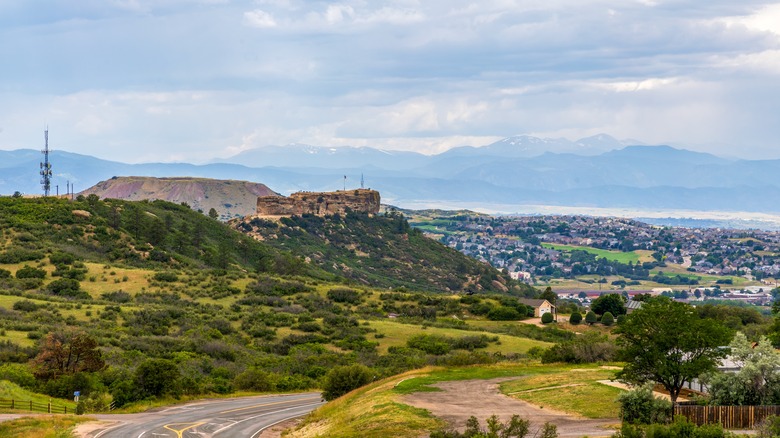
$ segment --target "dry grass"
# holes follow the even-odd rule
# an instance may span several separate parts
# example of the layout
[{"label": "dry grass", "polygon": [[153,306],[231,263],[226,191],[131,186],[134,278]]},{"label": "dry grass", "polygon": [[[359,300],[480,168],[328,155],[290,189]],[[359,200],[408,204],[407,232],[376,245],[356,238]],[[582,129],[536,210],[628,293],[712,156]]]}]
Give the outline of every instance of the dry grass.
[{"label": "dry grass", "polygon": [[25,417],[0,423],[0,436],[4,438],[69,438],[73,437],[72,431],[77,424],[95,420],[89,417],[65,415],[42,415],[38,416]]}]

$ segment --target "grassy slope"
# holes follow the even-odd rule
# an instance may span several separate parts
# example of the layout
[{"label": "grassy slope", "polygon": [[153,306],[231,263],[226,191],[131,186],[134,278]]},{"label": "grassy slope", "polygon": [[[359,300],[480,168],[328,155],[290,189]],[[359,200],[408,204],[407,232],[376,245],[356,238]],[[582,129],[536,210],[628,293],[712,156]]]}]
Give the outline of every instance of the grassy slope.
[{"label": "grassy slope", "polygon": [[313,413],[296,429],[288,433],[287,437],[306,438],[330,436],[336,434],[341,437],[381,436],[406,437],[419,437],[444,426],[442,422],[432,417],[428,411],[403,405],[398,401],[401,395],[422,391],[437,391],[432,385],[436,382],[518,376],[518,380],[505,381],[501,386],[501,391],[506,394],[532,389],[566,385],[577,385],[565,390],[525,392],[511,396],[557,410],[590,418],[617,418],[617,406],[614,400],[620,390],[595,382],[612,378],[615,370],[595,365],[542,365],[535,363],[513,364],[448,368],[431,367],[412,371],[379,381],[354,391],[324,406]]},{"label": "grassy slope", "polygon": [[526,285],[513,281],[488,265],[479,262],[424,236],[419,230],[411,229],[401,216],[373,216],[352,214],[342,217],[334,217],[328,220],[313,216],[285,218],[278,222],[255,219],[235,224],[236,228],[262,236],[264,242],[275,247],[288,249],[303,255],[325,270],[351,279],[357,282],[378,287],[402,287],[412,290],[423,290],[431,292],[460,292],[464,290],[495,292],[501,293],[506,290],[494,284],[495,280],[508,285],[519,295],[534,294],[533,290]]},{"label": "grassy slope", "polygon": [[[54,405],[67,407],[69,411],[71,410],[75,410],[76,405],[73,401],[69,400],[53,398],[47,395],[39,394],[31,392],[22,388],[17,385],[6,380],[0,380],[0,400],[11,400],[28,402],[33,401],[34,403],[45,404],[50,402]],[[18,410],[9,411],[7,412],[18,412]]]}]

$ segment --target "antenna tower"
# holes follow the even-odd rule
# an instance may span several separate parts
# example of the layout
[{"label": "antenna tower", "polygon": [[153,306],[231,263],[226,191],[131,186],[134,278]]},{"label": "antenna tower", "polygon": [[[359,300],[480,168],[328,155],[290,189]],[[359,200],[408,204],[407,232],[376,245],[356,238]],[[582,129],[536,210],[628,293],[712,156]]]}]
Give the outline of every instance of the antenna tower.
[{"label": "antenna tower", "polygon": [[361,174],[361,189],[362,189],[366,188],[364,186],[364,177],[362,173]]},{"label": "antenna tower", "polygon": [[44,161],[40,163],[40,168],[41,182],[45,197],[48,197],[50,193],[52,172],[52,168],[49,159],[48,134],[48,126],[45,130],[45,148],[41,151],[44,155]]}]

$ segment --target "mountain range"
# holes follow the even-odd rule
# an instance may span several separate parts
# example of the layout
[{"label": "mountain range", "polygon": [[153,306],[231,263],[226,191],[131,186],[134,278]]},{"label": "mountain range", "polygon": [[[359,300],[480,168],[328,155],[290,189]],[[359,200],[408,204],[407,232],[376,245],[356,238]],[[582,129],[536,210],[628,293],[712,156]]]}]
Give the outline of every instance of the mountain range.
[{"label": "mountain range", "polygon": [[[622,142],[604,134],[574,141],[523,136],[512,137],[481,147],[458,147],[436,155],[384,150],[366,147],[321,147],[305,145],[269,146],[245,151],[235,156],[206,164],[168,163],[129,164],[102,160],[94,157],[59,151],[51,153],[54,175],[52,190],[64,193],[66,185],[71,184],[79,191],[115,176],[193,177],[252,181],[264,184],[274,191],[284,194],[300,191],[327,191],[360,186],[363,179],[366,186],[380,191],[384,202],[400,206],[406,203],[442,202],[551,205],[564,206],[774,212],[780,211],[773,201],[780,195],[780,160],[746,160],[726,158],[662,145],[652,146]],[[41,193],[37,167],[42,154],[32,150],[0,151],[0,193]]]}]

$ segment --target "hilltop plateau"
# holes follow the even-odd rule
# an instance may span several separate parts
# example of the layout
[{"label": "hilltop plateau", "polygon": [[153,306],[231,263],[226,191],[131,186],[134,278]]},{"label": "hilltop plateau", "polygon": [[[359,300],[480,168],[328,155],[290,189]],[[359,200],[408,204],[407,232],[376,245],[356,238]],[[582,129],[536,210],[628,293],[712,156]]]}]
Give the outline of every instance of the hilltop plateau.
[{"label": "hilltop plateau", "polygon": [[162,200],[177,203],[185,203],[194,209],[208,212],[213,208],[222,220],[255,214],[257,197],[280,196],[263,184],[244,181],[186,177],[169,177],[163,178],[128,176],[125,177],[116,177],[100,182],[79,194],[86,195],[94,194],[103,199],[109,198],[133,201],[150,200]]}]

